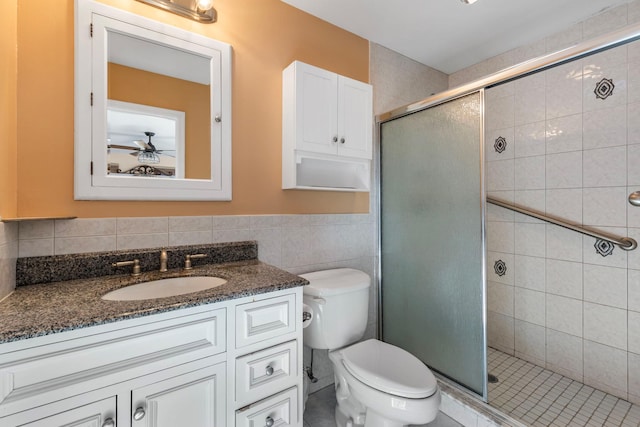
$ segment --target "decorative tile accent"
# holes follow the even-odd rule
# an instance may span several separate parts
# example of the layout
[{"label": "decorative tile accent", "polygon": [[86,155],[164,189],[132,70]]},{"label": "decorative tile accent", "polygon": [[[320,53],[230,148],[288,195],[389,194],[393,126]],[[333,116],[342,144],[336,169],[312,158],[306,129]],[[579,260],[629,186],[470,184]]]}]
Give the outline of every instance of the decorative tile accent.
[{"label": "decorative tile accent", "polygon": [[612,95],[614,90],[615,86],[612,79],[603,78],[600,82],[597,83],[594,92],[597,99],[601,99],[603,100]]},{"label": "decorative tile accent", "polygon": [[504,152],[507,146],[507,142],[505,138],[501,136],[496,139],[494,144],[494,148],[497,153],[501,153]]},{"label": "decorative tile accent", "polygon": [[612,254],[614,249],[614,245],[610,242],[601,239],[597,239],[595,244],[594,245],[595,248],[597,253],[604,257],[608,256]]},{"label": "decorative tile accent", "polygon": [[495,273],[499,276],[503,276],[505,275],[507,271],[507,267],[505,263],[501,260],[499,260],[495,262],[494,267]]}]

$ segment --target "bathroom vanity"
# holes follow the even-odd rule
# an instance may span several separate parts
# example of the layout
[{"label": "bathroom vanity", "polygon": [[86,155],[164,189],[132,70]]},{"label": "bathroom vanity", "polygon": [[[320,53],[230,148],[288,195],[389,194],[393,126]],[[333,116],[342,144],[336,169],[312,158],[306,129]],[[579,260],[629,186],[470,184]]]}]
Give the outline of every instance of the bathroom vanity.
[{"label": "bathroom vanity", "polygon": [[[120,275],[23,286],[0,304],[0,425],[5,426],[168,426],[302,426],[302,287],[307,281],[254,259],[198,266],[188,271],[176,269],[163,273],[152,271],[137,277]],[[219,276],[227,280],[225,284],[205,291],[164,298],[133,301],[105,301],[100,296],[116,289],[158,278],[186,276]]]}]

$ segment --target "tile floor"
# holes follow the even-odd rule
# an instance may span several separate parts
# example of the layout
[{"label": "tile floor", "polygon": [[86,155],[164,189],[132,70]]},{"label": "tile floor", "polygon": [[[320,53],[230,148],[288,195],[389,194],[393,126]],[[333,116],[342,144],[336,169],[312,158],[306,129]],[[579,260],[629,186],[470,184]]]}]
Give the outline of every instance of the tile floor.
[{"label": "tile floor", "polygon": [[488,349],[489,373],[498,377],[499,383],[489,384],[489,403],[503,412],[533,427],[594,427],[599,426],[612,427],[616,426],[629,427],[640,427],[640,406],[628,402],[541,367],[493,349]]},{"label": "tile floor", "polygon": [[[304,427],[337,427],[334,418],[334,413],[336,402],[333,384],[309,396],[306,404],[306,408],[303,416],[304,422]],[[437,418],[431,423],[423,425],[425,427],[462,427],[461,425],[442,413],[439,413]]]}]

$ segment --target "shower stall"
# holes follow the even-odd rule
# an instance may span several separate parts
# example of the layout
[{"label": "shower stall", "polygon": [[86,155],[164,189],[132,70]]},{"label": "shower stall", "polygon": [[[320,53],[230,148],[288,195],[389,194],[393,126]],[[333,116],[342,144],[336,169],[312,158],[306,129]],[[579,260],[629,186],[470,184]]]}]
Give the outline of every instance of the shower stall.
[{"label": "shower stall", "polygon": [[438,373],[503,413],[529,425],[640,425],[640,339],[640,257],[634,239],[640,238],[640,209],[626,200],[640,185],[640,68],[640,27],[629,28],[526,63],[378,117],[380,168],[380,333],[383,340],[407,349]]}]

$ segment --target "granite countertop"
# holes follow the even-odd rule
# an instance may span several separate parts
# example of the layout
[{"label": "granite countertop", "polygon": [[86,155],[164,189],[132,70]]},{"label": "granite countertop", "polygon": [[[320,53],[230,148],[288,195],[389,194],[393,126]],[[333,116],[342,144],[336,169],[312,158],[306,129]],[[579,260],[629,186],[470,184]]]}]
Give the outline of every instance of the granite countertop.
[{"label": "granite countertop", "polygon": [[[0,302],[0,343],[14,341],[133,318],[184,308],[217,302],[300,286],[308,284],[305,279],[256,260],[242,261],[198,266],[187,272],[178,268],[162,273],[158,271],[143,272],[140,276],[122,275],[97,277],[31,285],[18,287],[15,292]],[[134,301],[108,301],[100,299],[103,295],[113,290],[134,284],[153,280],[184,276],[216,276],[226,279],[227,283],[211,289],[172,297]]]}]

